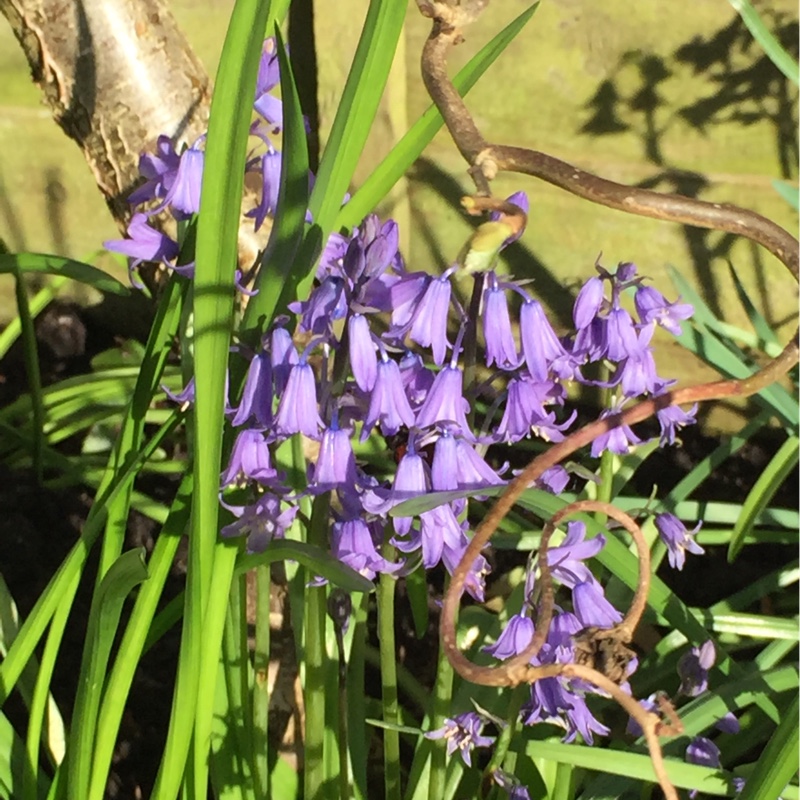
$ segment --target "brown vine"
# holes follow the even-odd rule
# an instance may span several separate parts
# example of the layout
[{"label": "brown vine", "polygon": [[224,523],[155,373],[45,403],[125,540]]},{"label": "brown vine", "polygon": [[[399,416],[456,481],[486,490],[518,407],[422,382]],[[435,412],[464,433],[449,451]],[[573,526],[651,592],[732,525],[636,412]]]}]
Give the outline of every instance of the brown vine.
[{"label": "brown vine", "polygon": [[[658,736],[679,733],[681,723],[668,701],[661,700],[661,715],[647,711],[606,674],[585,662],[531,666],[530,661],[545,641],[553,612],[553,587],[547,560],[547,548],[552,531],[565,516],[583,511],[599,511],[620,522],[635,540],[639,559],[638,584],[631,606],[622,623],[609,630],[585,632],[579,646],[590,654],[605,642],[623,646],[630,641],[646,603],[650,578],[649,550],[635,521],[611,505],[583,500],[561,509],[545,526],[538,555],[542,589],[539,616],[532,641],[523,653],[493,668],[476,665],[459,651],[456,641],[456,619],[468,571],[500,523],[526,489],[547,470],[613,427],[641,422],[663,408],[723,398],[750,396],[771,384],[797,364],[799,351],[796,332],[780,355],[747,379],[717,381],[675,390],[588,425],[533,460],[507,487],[481,522],[453,576],[444,599],[440,627],[442,647],[450,663],[463,678],[482,685],[509,686],[555,676],[585,679],[609,695],[640,724],[646,739],[655,774],[668,800],[677,800],[677,793],[667,775]],[[462,41],[462,28],[476,20],[490,0],[417,0],[421,13],[433,20],[432,30],[424,46],[421,61],[422,75],[426,88],[443,117],[452,138],[468,164],[478,195],[465,203],[467,209],[507,211],[502,202],[491,198],[490,182],[500,170],[531,175],[599,205],[660,220],[733,233],[760,244],[779,259],[797,280],[798,276],[798,243],[791,235],[770,220],[745,209],[622,185],[589,173],[540,151],[486,142],[447,74],[447,55],[451,47]]]}]

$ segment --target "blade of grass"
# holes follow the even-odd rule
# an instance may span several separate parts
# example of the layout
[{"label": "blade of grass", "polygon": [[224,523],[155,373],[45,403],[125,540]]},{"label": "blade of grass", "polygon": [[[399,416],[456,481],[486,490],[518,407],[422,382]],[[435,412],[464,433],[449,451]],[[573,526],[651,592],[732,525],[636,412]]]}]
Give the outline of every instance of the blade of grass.
[{"label": "blade of grass", "polygon": [[68,795],[75,798],[88,796],[97,719],[108,661],[117,630],[124,600],[133,588],[147,578],[147,571],[144,560],[144,548],[126,552],[112,565],[94,595],[87,625],[86,641],[81,664],[79,681],[67,753],[68,777]]},{"label": "blade of grass", "polygon": [[150,630],[152,621],[167,578],[170,572],[179,543],[188,523],[193,485],[193,478],[190,472],[184,478],[173,501],[168,517],[159,533],[148,566],[150,577],[139,592],[107,683],[98,717],[96,744],[89,795],[89,800],[100,800],[105,792],[118,733],[130,688]]},{"label": "blade of grass", "polygon": [[769,504],[777,491],[797,464],[800,447],[800,439],[791,435],[784,443],[759,476],[744,502],[740,515],[735,524],[727,554],[728,562],[733,563],[744,545],[744,537],[752,531],[756,519]]},{"label": "blade of grass", "polygon": [[[13,271],[15,282],[15,293],[22,337],[25,367],[30,393],[32,408],[33,442],[32,454],[34,471],[37,483],[41,484],[43,477],[42,453],[44,442],[44,410],[40,368],[35,330],[21,271],[15,262]],[[0,259],[10,257],[1,255]]]},{"label": "blade of grass", "polygon": [[[196,398],[193,422],[195,452],[192,521],[188,560],[186,602],[180,654],[166,747],[151,797],[172,800],[177,794],[184,772],[195,721],[204,729],[210,720],[198,718],[198,690],[203,661],[204,614],[209,602],[218,530],[218,495],[225,399],[224,392],[233,315],[234,277],[237,260],[239,221],[248,136],[257,71],[270,4],[256,0],[238,0],[234,6],[220,60],[211,107],[198,225],[194,285],[194,343]],[[208,740],[200,734],[195,739],[194,764],[189,773],[189,792],[206,794]],[[202,690],[210,694],[213,708],[214,686],[205,685]],[[219,652],[213,654],[214,682]]]},{"label": "blade of grass", "polygon": [[324,242],[338,214],[364,147],[384,90],[407,10],[407,3],[390,0],[371,0],[350,70],[321,160],[310,202],[310,208],[315,222],[324,232]]},{"label": "blade of grass", "polygon": [[[436,106],[431,105],[366,179],[362,185],[341,209],[336,218],[334,229],[349,228],[360,223],[363,218],[374,209],[409,168],[421,155],[443,124],[443,120]],[[466,95],[486,71],[521,31],[538,8],[538,1],[525,10],[479,51],[454,77],[453,84],[462,96]]]},{"label": "blade of grass", "polygon": [[797,85],[800,85],[799,69],[797,61],[786,51],[777,39],[768,29],[758,13],[748,0],[729,0],[730,4],[739,15],[753,36],[773,63],[786,77]]},{"label": "blade of grass", "polygon": [[29,253],[0,254],[0,274],[15,273],[41,273],[66,277],[88,285],[99,290],[123,296],[130,294],[130,289],[110,275],[90,265],[68,258],[52,255]]}]

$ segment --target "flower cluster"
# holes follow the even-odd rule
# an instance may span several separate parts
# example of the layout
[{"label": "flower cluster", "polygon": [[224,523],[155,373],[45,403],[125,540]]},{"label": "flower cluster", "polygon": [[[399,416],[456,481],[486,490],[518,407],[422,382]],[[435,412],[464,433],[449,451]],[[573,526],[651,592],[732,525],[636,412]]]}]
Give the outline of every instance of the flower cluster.
[{"label": "flower cluster", "polygon": [[[506,482],[505,469],[486,460],[487,448],[533,437],[556,443],[567,435],[577,415],[565,409],[570,381],[609,388],[614,402],[602,415],[614,414],[635,398],[664,394],[673,381],[657,376],[651,341],[657,325],[676,335],[693,308],[667,299],[640,276],[634,263],[622,263],[613,274],[600,265],[579,291],[573,309],[574,330],[560,336],[553,328],[542,304],[521,282],[498,276],[490,259],[466,257],[439,275],[408,269],[398,250],[397,224],[370,216],[348,235],[332,234],[321,255],[312,292],[288,306],[292,316],[277,318],[255,351],[236,350],[250,361],[240,400],[226,412],[237,437],[220,482],[224,505],[236,519],[221,530],[222,536],[247,536],[247,550],[260,551],[294,524],[300,497],[331,493],[330,546],[335,557],[367,577],[443,565],[452,573],[469,543],[468,498]],[[203,161],[202,140],[179,153],[168,138],[161,137],[155,155],[143,155],[139,166],[146,181],[130,199],[149,208],[134,215],[126,239],[105,245],[132,258],[132,269],[142,261],[159,261],[191,278],[193,265],[176,266],[178,243],[149,225],[150,216],[167,208],[180,220],[198,211]],[[604,536],[588,540],[583,524],[572,522],[562,543],[549,550],[548,563],[554,579],[571,592],[571,610],[558,610],[535,664],[566,663],[576,660],[576,636],[589,627],[608,628],[622,620],[585,562],[604,546]],[[279,80],[275,45],[270,40],[264,45],[254,107],[260,118],[250,130],[265,146],[246,166],[260,175],[262,187],[260,203],[249,212],[256,228],[275,213],[282,158],[269,139],[282,125],[281,103],[269,93]],[[609,732],[591,713],[586,698],[593,688],[574,680],[550,678],[536,682],[522,714],[525,723],[551,722],[564,728],[566,742]],[[517,655],[531,640],[535,610],[532,569],[523,610],[513,617],[490,651],[500,659]],[[467,714],[450,720],[438,734],[469,763],[470,747],[489,744],[479,716]],[[290,484],[276,465],[276,448],[300,436],[311,453],[304,485]],[[678,520],[664,513],[655,520],[669,548],[671,565],[682,568],[686,552],[703,552]],[[625,454],[641,440],[628,426],[616,426],[594,441],[590,454]],[[679,429],[694,422],[694,412],[670,407],[658,412],[661,445],[674,442]],[[401,438],[404,445],[381,467],[368,468],[360,456],[368,439],[386,443]],[[396,508],[405,501],[444,491],[463,492],[463,497],[413,514]],[[465,335],[483,334],[482,362],[468,373],[461,359]],[[456,280],[473,280],[478,319],[471,319],[456,299]],[[475,598],[482,599],[488,564],[481,556],[471,565],[466,587]],[[559,494],[570,479],[563,467],[554,467],[541,476],[538,486]],[[527,214],[528,198],[519,192],[507,200]],[[486,270],[465,276],[461,265],[477,263]],[[384,556],[387,541],[401,554],[397,562]],[[522,232],[516,229],[499,247],[509,246]],[[519,306],[518,321],[512,322],[512,298]],[[479,378],[465,385],[465,375],[477,372]],[[178,399],[191,401],[191,385]],[[630,295],[633,312],[622,302]]]},{"label": "flower cluster", "polygon": [[[199,211],[204,161],[205,134],[179,152],[170,136],[158,136],[155,153],[143,153],[139,160],[139,171],[144,180],[128,197],[129,204],[136,209],[127,228],[127,238],[104,242],[104,248],[129,257],[129,268],[134,285],[139,286],[134,270],[145,261],[158,263],[191,279],[194,273],[194,263],[177,264],[180,251],[179,242],[151,224],[154,217],[166,211],[177,221],[187,220]],[[254,154],[247,163],[246,170],[260,174],[262,190],[260,202],[246,215],[255,219],[255,230],[259,228],[266,217],[274,212],[277,201],[281,167],[281,160],[268,135],[280,132],[282,124],[282,103],[270,93],[279,83],[278,60],[274,39],[267,39],[263,46],[253,107],[259,117],[251,126],[250,133],[264,142],[265,152],[260,155]],[[241,276],[237,271],[237,286],[242,291],[246,291],[240,283]]]}]

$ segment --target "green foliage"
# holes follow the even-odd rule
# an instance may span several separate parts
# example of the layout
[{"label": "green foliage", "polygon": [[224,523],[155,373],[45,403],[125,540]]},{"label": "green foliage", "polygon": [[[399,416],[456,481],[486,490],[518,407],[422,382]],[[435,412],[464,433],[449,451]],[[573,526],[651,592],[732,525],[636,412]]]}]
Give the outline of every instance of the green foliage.
[{"label": "green foliage", "polygon": [[[654,781],[653,768],[643,743],[597,747],[562,743],[560,730],[514,726],[526,689],[514,695],[460,681],[440,652],[432,688],[397,661],[396,576],[382,575],[378,591],[380,648],[368,643],[368,610],[374,583],[343,564],[327,550],[328,494],[301,501],[294,527],[259,554],[245,553],[239,541],[218,537],[229,516],[219,505],[219,472],[232,443],[224,405],[230,342],[255,347],[276,317],[310,287],[322,245],[331,233],[357,225],[390,191],[443,125],[438,110],[428,109],[359,188],[351,185],[384,90],[408,5],[372,0],[313,187],[309,187],[306,133],[296,82],[279,31],[289,3],[236,0],[215,84],[199,215],[183,230],[181,263],[196,262],[193,283],[174,275],[162,290],[146,347],[132,356],[110,353],[96,360],[90,373],[41,386],[33,321],[44,299],[28,299],[22,276],[36,272],[81,281],[101,291],[124,295],[129,290],[95,267],[66,258],[32,254],[0,255],[0,271],[16,276],[19,323],[0,339],[0,355],[22,336],[30,391],[0,409],[0,458],[10,471],[32,468],[41,483],[93,489],[94,503],[78,540],[19,627],[10,594],[0,580],[0,698],[18,689],[31,714],[25,740],[0,713],[0,796],[103,798],[126,703],[140,659],[180,622],[181,645],[169,728],[153,799],[205,798],[209,782],[216,797],[264,800],[304,797],[372,796],[367,779],[374,729],[381,731],[386,797],[440,800],[483,795],[481,773],[421,734],[441,726],[448,715],[478,705],[499,720],[501,743],[492,762],[522,779],[536,798],[615,798]],[[660,641],[643,655],[633,689],[638,697],[674,681],[675,666],[687,647],[714,640],[717,656],[709,691],[680,708],[687,737],[706,733],[726,710],[738,711],[749,751],[763,748],[764,756],[750,769],[733,747],[719,771],[684,763],[685,739],[666,744],[667,770],[675,786],[730,796],[733,774],[748,777],[743,797],[797,797],[797,714],[797,668],[796,602],[787,591],[800,577],[796,559],[705,608],[691,607],[657,570],[666,553],[651,524],[645,527],[654,560],[645,622],[661,631]],[[729,560],[744,560],[755,544],[796,547],[798,513],[772,505],[777,491],[798,462],[798,405],[791,390],[774,384],[757,397],[758,410],[739,431],[704,455],[672,490],[642,497],[632,486],[654,445],[603,466],[613,501],[619,508],[671,512],[683,520],[703,519],[697,541],[705,547],[727,547]],[[281,175],[275,219],[256,282],[257,292],[241,315],[233,302],[239,223],[253,91],[264,32],[276,32],[284,116]],[[303,781],[268,749],[269,564],[285,564],[304,695],[306,748]],[[676,270],[675,284],[696,315],[678,342],[725,376],[742,377],[780,350],[779,338],[732,273],[751,331],[722,323]],[[59,724],[46,725],[53,671],[80,580],[94,584],[79,683],[62,760]],[[777,419],[787,436],[747,496],[696,500],[711,477]],[[540,542],[539,524],[572,501],[597,494],[592,482],[579,496],[528,489],[492,541],[497,550],[533,550]],[[460,614],[458,637],[474,659],[524,602],[522,569],[504,574],[506,592],[493,606],[471,605]],[[592,564],[614,595],[625,601],[638,582],[638,561],[627,540],[584,514],[590,538],[604,532],[609,542]],[[496,36],[459,72],[454,84],[464,95],[513,41],[536,11],[533,4]],[[422,647],[431,618],[426,571],[415,566],[404,578],[415,634]],[[769,34],[748,2],[730,0],[775,64],[796,82],[796,65]],[[159,534],[147,561],[139,550],[125,550],[125,529],[133,508],[159,523]],[[456,499],[469,499],[472,518],[479,518],[481,504],[471,491],[430,494],[394,507],[392,516],[415,515]],[[338,641],[325,614],[331,585],[352,594],[355,609],[349,631]],[[164,590],[181,538],[189,535],[186,591],[164,606]],[[191,412],[165,409],[165,389],[178,390],[190,373],[196,378],[196,401]],[[157,472],[171,476],[179,487],[171,500],[149,497],[138,478]],[[303,479],[307,465],[301,442],[279,452],[279,467]],[[249,645],[246,574],[254,569],[258,577],[254,646]],[[378,708],[363,690],[367,662],[381,670],[382,705]],[[99,452],[64,453],[65,441],[90,435],[107,446]],[[101,541],[97,574],[85,575],[89,552]],[[177,340],[193,363],[169,364]],[[797,208],[797,189],[778,183],[776,189]],[[231,399],[241,394],[242,375],[231,370]],[[187,457],[167,458],[167,446],[177,440]],[[340,696],[339,646],[347,685]],[[122,604],[138,585],[129,617]],[[378,466],[385,453],[366,453]],[[759,606],[778,600],[769,614]],[[49,764],[40,764],[40,741]]]}]

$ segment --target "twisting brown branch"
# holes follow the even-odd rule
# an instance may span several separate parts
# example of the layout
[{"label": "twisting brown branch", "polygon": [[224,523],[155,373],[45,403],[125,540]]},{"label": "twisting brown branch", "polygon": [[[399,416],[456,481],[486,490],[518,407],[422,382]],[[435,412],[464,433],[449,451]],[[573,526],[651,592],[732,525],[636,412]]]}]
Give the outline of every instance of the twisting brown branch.
[{"label": "twisting brown branch", "polygon": [[[441,113],[454,142],[469,165],[479,196],[490,196],[490,182],[499,171],[512,171],[537,177],[591,202],[637,215],[741,235],[767,248],[798,278],[798,242],[781,227],[754,212],[725,204],[718,204],[626,186],[596,176],[542,152],[486,142],[447,75],[447,53],[462,40],[461,28],[475,21],[488,4],[488,0],[417,0],[421,12],[434,22],[422,54],[422,75],[428,92]],[[580,664],[531,667],[528,661],[542,647],[552,615],[553,593],[546,557],[548,540],[557,520],[577,510],[574,505],[562,510],[544,529],[538,560],[544,586],[540,614],[532,642],[526,652],[494,668],[476,666],[458,650],[455,635],[457,613],[469,568],[520,495],[545,471],[613,427],[644,421],[662,408],[722,398],[750,396],[769,385],[797,364],[799,352],[796,333],[778,357],[747,379],[718,381],[673,391],[586,426],[532,461],[507,487],[478,528],[452,578],[444,603],[440,626],[442,646],[454,668],[467,680],[493,686],[511,685],[557,675],[584,678],[610,694],[642,725],[658,780],[668,798],[678,798],[665,772],[658,736],[670,733],[680,723],[670,707],[664,708],[674,724],[665,726],[656,715],[642,710],[638,703],[601,672]],[[622,624],[614,629],[594,634],[629,642],[646,600],[649,583],[649,554],[639,534],[623,522],[636,541],[640,564],[639,581],[634,601]],[[465,204],[470,209],[480,210],[484,205],[477,196]],[[617,510],[604,512],[621,522]]]}]

